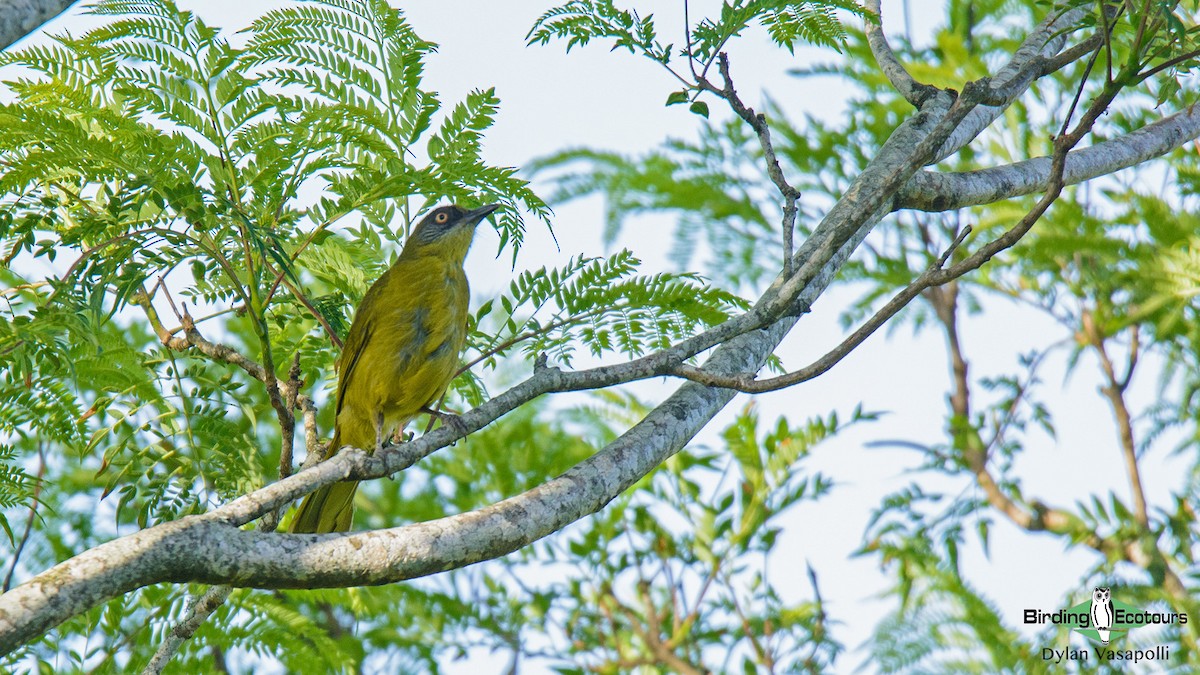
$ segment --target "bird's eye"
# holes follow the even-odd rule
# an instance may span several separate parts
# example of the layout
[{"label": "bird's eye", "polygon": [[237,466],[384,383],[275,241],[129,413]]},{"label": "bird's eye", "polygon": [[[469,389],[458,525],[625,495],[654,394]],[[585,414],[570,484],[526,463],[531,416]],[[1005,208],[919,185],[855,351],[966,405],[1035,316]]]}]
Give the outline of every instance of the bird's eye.
[{"label": "bird's eye", "polygon": [[434,217],[434,221],[439,224],[445,224],[449,219],[448,213],[442,212],[438,212]]}]

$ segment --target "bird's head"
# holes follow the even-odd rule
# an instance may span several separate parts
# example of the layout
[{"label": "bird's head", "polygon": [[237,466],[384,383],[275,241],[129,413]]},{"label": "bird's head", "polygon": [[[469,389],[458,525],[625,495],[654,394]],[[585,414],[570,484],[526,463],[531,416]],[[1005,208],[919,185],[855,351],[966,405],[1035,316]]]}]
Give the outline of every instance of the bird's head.
[{"label": "bird's head", "polygon": [[464,259],[472,241],[476,227],[483,219],[498,209],[502,205],[494,203],[468,210],[456,205],[441,206],[431,211],[417,224],[405,245],[402,255],[433,254],[441,256],[452,256],[460,261]]}]

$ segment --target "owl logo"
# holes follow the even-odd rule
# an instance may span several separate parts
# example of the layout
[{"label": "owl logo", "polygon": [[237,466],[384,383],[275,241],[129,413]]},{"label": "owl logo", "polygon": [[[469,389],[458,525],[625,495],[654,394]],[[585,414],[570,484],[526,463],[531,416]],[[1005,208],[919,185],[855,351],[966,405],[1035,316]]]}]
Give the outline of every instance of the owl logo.
[{"label": "owl logo", "polygon": [[1090,610],[1090,614],[1093,628],[1096,629],[1103,645],[1109,645],[1110,630],[1114,621],[1114,610],[1109,587],[1097,587],[1093,590]]}]

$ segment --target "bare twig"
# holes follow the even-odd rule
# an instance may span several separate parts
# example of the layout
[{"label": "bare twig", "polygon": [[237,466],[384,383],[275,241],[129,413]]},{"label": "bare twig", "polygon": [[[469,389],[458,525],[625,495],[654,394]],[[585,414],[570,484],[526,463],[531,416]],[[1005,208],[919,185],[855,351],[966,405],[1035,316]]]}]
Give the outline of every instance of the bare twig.
[{"label": "bare twig", "polygon": [[44,449],[39,443],[38,450],[39,463],[34,490],[29,508],[29,512],[22,535],[12,556],[0,593],[7,592],[11,587],[11,583],[23,551],[31,535],[33,523],[37,516],[37,511],[40,505],[40,494],[43,487],[43,480],[46,469],[46,463]]},{"label": "bare twig", "polygon": [[[792,386],[815,378],[828,371],[856,348],[923,291],[957,277],[948,277],[942,265],[972,230],[969,226],[958,233],[955,239],[942,255],[923,273],[841,343],[807,367],[782,375],[764,380],[755,380],[753,374],[724,375],[710,372],[682,363],[673,368],[671,374],[705,385],[731,389],[746,393],[764,393]],[[962,269],[958,276],[970,270]]]},{"label": "bare twig", "polygon": [[288,380],[284,383],[282,392],[283,404],[289,412],[292,424],[281,426],[281,451],[279,463],[279,472],[280,478],[285,478],[293,473],[294,431],[294,416],[291,411],[296,410],[299,390],[303,383],[299,378],[300,372],[299,351],[294,356],[292,365],[289,370]]},{"label": "bare twig", "polygon": [[[500,353],[524,341],[560,328],[575,324],[608,310],[608,307],[600,307],[583,313],[554,321],[535,330],[526,331],[515,336],[483,351],[475,358],[462,365],[456,373],[456,377],[467,371],[492,356]],[[524,323],[528,324],[529,319]]]},{"label": "bare twig", "polygon": [[765,672],[774,674],[774,655],[762,644],[750,623],[749,618],[742,607],[733,584],[726,578],[725,583],[729,589],[729,599],[735,614],[740,620],[743,633],[747,638],[761,665],[765,668]]},{"label": "bare twig", "polygon": [[724,99],[735,113],[750,126],[755,133],[763,151],[768,175],[784,200],[782,230],[784,254],[783,271],[785,277],[791,277],[793,261],[795,220],[798,212],[797,203],[801,195],[800,191],[789,184],[779,162],[773,147],[770,130],[764,115],[745,105],[737,94],[730,74],[728,55],[721,51],[718,56],[718,67],[724,85],[718,88],[701,75],[697,77],[697,87],[702,90],[711,92]]},{"label": "bare twig", "polygon": [[1,290],[0,291],[0,297],[6,297],[17,294],[21,292],[33,290],[49,285],[51,283],[45,280],[30,283],[17,285]]},{"label": "bare twig", "polygon": [[1161,64],[1139,75],[1140,80],[1148,79],[1163,71],[1180,65],[1187,62],[1200,58],[1200,48],[1186,53],[1168,60]]},{"label": "bare twig", "polygon": [[[276,273],[271,264],[264,260],[264,264],[268,272],[276,274],[276,284],[281,282],[298,302],[302,305],[319,324],[334,345],[340,349],[344,346],[342,339],[338,336],[327,320],[316,308],[306,294],[286,279],[283,269]],[[269,297],[274,293],[269,293]]]},{"label": "bare twig", "polygon": [[1063,119],[1059,132],[1060,136],[1065,134],[1070,127],[1071,120],[1082,96],[1088,80],[1100,52],[1099,46],[1091,54],[1088,60],[1081,76],[1073,98]]},{"label": "bare twig", "polygon": [[199,333],[190,317],[185,313],[182,318],[183,337],[176,337],[164,327],[153,305],[151,295],[141,288],[131,299],[134,304],[142,307],[149,323],[163,345],[175,351],[184,352],[194,349],[200,353],[214,360],[236,366],[261,382],[265,382],[265,370],[261,365],[246,357],[233,348],[223,344],[210,342]]},{"label": "bare twig", "polygon": [[316,420],[317,411],[314,402],[306,395],[297,395],[297,404],[303,415],[305,433],[306,453],[306,459],[302,468],[310,467],[323,457]]},{"label": "bare twig", "polygon": [[170,630],[143,671],[141,675],[157,675],[162,672],[171,659],[183,645],[228,598],[233,587],[223,585],[210,587],[202,594],[192,596],[189,602],[187,611],[183,619]]},{"label": "bare twig", "polygon": [[186,304],[183,315],[176,306],[168,288],[166,287],[164,278],[161,274],[148,294],[151,298],[157,294],[158,289],[162,288],[164,296],[176,319],[183,325],[191,321],[184,321],[184,314],[186,314]]},{"label": "bare twig", "polygon": [[820,590],[816,573],[811,564],[807,563],[807,569],[809,581],[813,591],[814,602],[816,609],[816,615],[813,621],[812,635],[814,639],[811,652],[807,660],[812,672],[816,672],[818,665],[818,651],[827,635],[827,623],[828,617]]},{"label": "bare twig", "polygon": [[1137,455],[1137,449],[1133,431],[1132,416],[1125,399],[1125,391],[1130,381],[1136,361],[1136,343],[1132,349],[1125,378],[1119,377],[1106,346],[1107,337],[1096,323],[1094,315],[1090,310],[1084,310],[1081,317],[1083,335],[1097,355],[1106,381],[1100,390],[1111,406],[1116,420],[1121,452],[1130,486],[1133,503],[1133,518],[1143,529],[1149,526],[1147,503]]},{"label": "bare twig", "polygon": [[[215,311],[197,318],[192,319],[193,325],[197,325],[209,320],[232,313],[241,313],[246,310],[245,306],[240,305]],[[180,325],[167,331],[168,334],[173,335],[184,330],[184,327],[181,323]]]}]

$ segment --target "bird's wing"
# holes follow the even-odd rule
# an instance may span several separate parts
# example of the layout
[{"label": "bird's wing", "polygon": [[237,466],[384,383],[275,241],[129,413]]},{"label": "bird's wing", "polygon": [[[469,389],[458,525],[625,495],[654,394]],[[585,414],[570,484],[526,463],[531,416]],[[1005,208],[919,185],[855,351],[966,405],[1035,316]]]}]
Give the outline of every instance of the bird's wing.
[{"label": "bird's wing", "polygon": [[341,369],[336,398],[336,415],[340,415],[343,406],[344,396],[355,369],[365,349],[374,330],[371,319],[375,315],[371,310],[375,302],[375,298],[378,294],[375,284],[371,287],[365,295],[356,312],[355,317],[343,348],[341,359]]},{"label": "bird's wing", "polygon": [[[388,358],[392,364],[386,371],[392,373],[406,371],[417,354],[421,319],[414,319],[413,304],[420,304],[422,287],[418,285],[405,287],[392,268],[368,290],[356,312],[355,317],[343,348],[337,396],[336,414],[340,415],[350,383],[356,374],[356,367],[367,351],[371,352],[366,361],[375,361],[375,367],[381,367],[378,358]],[[369,363],[363,367],[372,368]]]},{"label": "bird's wing", "polygon": [[337,403],[336,414],[340,415],[343,405],[344,395],[355,368],[364,350],[370,332],[369,328],[359,333],[361,338],[353,342],[348,338],[342,355],[343,369],[340,375],[336,399]]}]

